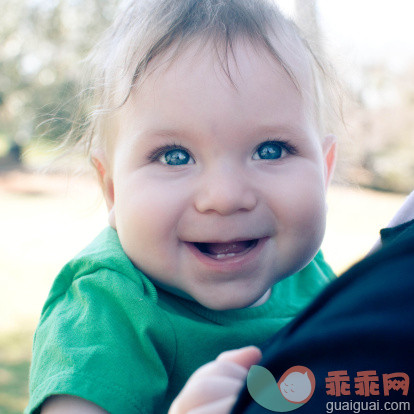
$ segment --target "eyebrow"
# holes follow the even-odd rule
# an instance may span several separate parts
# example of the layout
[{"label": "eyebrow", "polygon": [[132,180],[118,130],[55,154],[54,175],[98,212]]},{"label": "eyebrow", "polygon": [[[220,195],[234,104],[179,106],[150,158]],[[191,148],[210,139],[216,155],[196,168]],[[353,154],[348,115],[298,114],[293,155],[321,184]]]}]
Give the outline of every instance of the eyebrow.
[{"label": "eyebrow", "polygon": [[[258,138],[269,139],[278,139],[293,140],[296,142],[306,141],[309,136],[309,132],[305,125],[300,125],[300,123],[292,123],[283,121],[279,122],[276,118],[275,120],[265,121],[261,124],[254,125],[250,128],[241,129],[241,136],[248,137],[252,139]],[[176,127],[166,124],[159,127],[149,125],[143,128],[136,138],[149,142],[151,139],[160,141],[160,144],[163,144],[162,140],[169,141],[169,143],[180,144],[187,142],[195,142],[205,136],[203,132],[194,128]]]},{"label": "eyebrow", "polygon": [[154,136],[162,138],[163,137],[168,138],[172,138],[188,136],[188,132],[182,129],[156,128],[149,128],[151,129],[143,130],[143,131],[141,135],[145,137],[154,137]]},{"label": "eyebrow", "polygon": [[[259,125],[255,127],[251,128],[251,133],[262,134],[276,134],[281,133],[294,134],[296,135],[305,133],[304,129],[300,127],[296,124],[293,125],[289,124],[267,124]],[[170,128],[150,128],[142,131],[142,136],[156,136],[170,138],[179,137],[185,137],[190,135],[194,135],[193,132],[184,129],[176,128],[178,129]]]}]

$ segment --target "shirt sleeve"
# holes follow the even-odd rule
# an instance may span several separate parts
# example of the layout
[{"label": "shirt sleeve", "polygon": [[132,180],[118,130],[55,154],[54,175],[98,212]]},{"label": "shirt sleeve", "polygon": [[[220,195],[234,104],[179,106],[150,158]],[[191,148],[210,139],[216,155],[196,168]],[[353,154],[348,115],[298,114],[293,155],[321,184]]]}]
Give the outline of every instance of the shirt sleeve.
[{"label": "shirt sleeve", "polygon": [[31,398],[26,413],[36,413],[46,398],[52,395],[65,394],[78,396],[94,403],[113,414],[142,413],[154,413],[162,403],[168,386],[168,377],[174,363],[175,351],[175,338],[174,333],[168,321],[153,301],[145,297],[137,283],[110,270],[103,269],[95,274],[83,276],[72,283],[65,293],[58,297],[45,308],[35,336],[30,382]]}]

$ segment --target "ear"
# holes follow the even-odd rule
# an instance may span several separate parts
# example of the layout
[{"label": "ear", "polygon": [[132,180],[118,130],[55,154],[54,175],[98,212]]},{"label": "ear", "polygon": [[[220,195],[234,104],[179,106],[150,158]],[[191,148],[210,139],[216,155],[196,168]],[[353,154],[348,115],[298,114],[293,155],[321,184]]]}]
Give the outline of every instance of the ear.
[{"label": "ear", "polygon": [[109,165],[106,155],[103,150],[95,150],[92,155],[91,160],[98,174],[98,178],[103,192],[107,207],[108,211],[108,219],[110,226],[116,229],[115,215],[114,208],[114,186],[112,176]]},{"label": "ear", "polygon": [[325,186],[326,190],[332,178],[335,167],[337,152],[337,140],[335,136],[329,133],[324,139],[322,146],[324,161]]}]

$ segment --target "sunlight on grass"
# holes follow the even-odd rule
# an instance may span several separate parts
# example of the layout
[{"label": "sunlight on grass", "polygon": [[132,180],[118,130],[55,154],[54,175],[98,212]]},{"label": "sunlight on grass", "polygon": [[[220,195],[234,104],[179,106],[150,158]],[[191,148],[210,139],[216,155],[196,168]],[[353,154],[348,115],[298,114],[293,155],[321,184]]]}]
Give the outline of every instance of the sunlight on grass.
[{"label": "sunlight on grass", "polygon": [[22,332],[20,333],[4,334],[0,336],[0,413],[5,414],[21,414],[27,404],[28,396],[28,379],[31,355],[32,332]]}]

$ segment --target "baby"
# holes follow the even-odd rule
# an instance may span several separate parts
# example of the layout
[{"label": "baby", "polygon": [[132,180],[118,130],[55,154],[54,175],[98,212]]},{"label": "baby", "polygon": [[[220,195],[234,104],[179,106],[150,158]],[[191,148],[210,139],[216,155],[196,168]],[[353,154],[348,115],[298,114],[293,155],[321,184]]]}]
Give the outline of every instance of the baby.
[{"label": "baby", "polygon": [[326,190],[334,167],[336,146],[334,137],[324,132],[321,65],[298,35],[294,25],[280,14],[272,2],[263,0],[133,0],[120,16],[94,54],[96,111],[90,116],[90,125],[80,142],[86,144],[99,176],[109,213],[109,226],[90,245],[64,267],[55,282],[44,307],[35,337],[30,382],[30,402],[25,412],[166,413],[192,372],[224,351],[264,342],[302,310],[334,276],[319,250],[325,232]]}]

